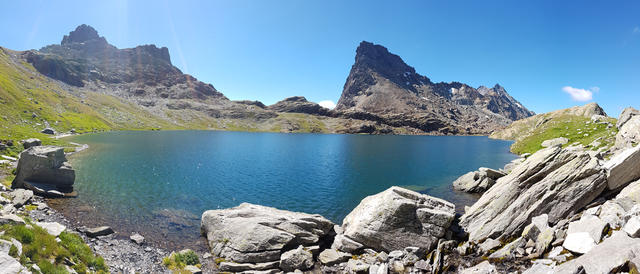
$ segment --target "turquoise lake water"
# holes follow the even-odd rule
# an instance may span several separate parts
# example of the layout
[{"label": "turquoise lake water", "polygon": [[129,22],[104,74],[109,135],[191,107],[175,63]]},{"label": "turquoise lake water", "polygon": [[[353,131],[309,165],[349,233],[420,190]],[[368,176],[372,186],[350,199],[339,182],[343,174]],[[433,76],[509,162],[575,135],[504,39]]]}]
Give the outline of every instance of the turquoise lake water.
[{"label": "turquoise lake water", "polygon": [[208,131],[137,131],[133,132],[114,132],[76,136],[68,139],[73,142],[89,144],[89,149],[69,157],[77,176],[74,188],[80,194],[77,198],[57,200],[53,204],[70,218],[88,226],[109,225],[124,235],[134,231],[139,232],[153,243],[171,247],[185,247],[201,242],[199,231],[199,218],[204,210],[233,207],[245,201],[289,210],[320,214],[338,224],[365,197],[382,191],[393,185],[402,186],[456,203],[459,207],[473,203],[477,197],[451,190],[451,182],[461,175],[482,166],[499,168],[516,157],[508,151],[511,142],[490,139],[486,137],[454,136],[388,136],[256,133]]}]

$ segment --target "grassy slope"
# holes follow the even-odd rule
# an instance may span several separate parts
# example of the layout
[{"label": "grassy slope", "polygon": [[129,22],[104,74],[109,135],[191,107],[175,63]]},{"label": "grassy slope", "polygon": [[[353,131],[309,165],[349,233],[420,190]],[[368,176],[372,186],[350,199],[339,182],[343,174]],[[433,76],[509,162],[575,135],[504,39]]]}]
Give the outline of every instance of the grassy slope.
[{"label": "grassy slope", "polygon": [[[17,141],[34,137],[43,140],[43,144],[51,144],[62,145],[63,143],[39,132],[45,128],[46,121],[59,132],[66,132],[74,129],[78,132],[104,131],[118,129],[148,129],[160,127],[167,128],[179,128],[179,127],[152,115],[139,107],[111,96],[97,93],[85,93],[82,99],[67,92],[56,82],[38,73],[30,64],[16,61],[8,55],[12,52],[0,48],[0,139]],[[4,154],[14,155],[20,150],[20,146],[16,145]]]},{"label": "grassy slope", "polygon": [[[611,147],[615,141],[615,134],[618,132],[616,126],[608,128],[606,124],[602,124],[594,123],[588,118],[580,116],[569,115],[557,116],[545,123],[526,136],[517,139],[515,143],[511,146],[511,151],[516,154],[531,153],[535,152],[542,148],[541,143],[546,140],[561,137],[569,139],[568,145],[575,143],[579,143],[585,146],[592,144],[596,139],[600,140],[600,145],[591,148],[595,150],[604,147]],[[607,121],[615,125],[616,119],[607,117]]]}]

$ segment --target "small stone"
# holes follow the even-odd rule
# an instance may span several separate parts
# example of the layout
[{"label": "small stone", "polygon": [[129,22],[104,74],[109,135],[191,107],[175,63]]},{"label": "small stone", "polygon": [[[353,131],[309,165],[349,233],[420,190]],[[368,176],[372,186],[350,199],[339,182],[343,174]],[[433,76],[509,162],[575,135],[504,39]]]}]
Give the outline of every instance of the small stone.
[{"label": "small stone", "polygon": [[306,270],[312,268],[314,263],[312,253],[304,249],[304,248],[301,244],[298,248],[283,253],[280,258],[280,268],[285,271],[292,271],[297,269],[302,270]]},{"label": "small stone", "polygon": [[404,252],[401,250],[396,250],[389,253],[389,258],[393,260],[397,260],[401,259],[404,255]]},{"label": "small stone", "polygon": [[200,274],[203,272],[197,267],[192,265],[188,265],[184,267],[184,270],[194,274]]},{"label": "small stone", "polygon": [[143,244],[144,240],[144,237],[141,235],[137,233],[135,233],[130,236],[130,240],[138,244],[139,245]]},{"label": "small stone", "polygon": [[348,253],[343,252],[333,249],[326,249],[320,253],[318,257],[318,259],[323,265],[327,265],[328,266],[337,264],[348,261],[351,257],[352,255]]},{"label": "small stone", "polygon": [[83,232],[88,236],[94,238],[100,236],[104,236],[109,235],[114,233],[113,229],[108,226],[99,226],[101,227],[90,228],[85,230],[87,231]]}]

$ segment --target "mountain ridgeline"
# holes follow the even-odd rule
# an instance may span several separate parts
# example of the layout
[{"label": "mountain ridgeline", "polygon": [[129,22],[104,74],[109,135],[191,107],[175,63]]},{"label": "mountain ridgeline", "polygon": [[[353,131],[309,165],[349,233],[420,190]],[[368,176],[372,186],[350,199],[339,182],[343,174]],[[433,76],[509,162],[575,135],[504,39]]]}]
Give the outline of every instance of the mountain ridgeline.
[{"label": "mountain ridgeline", "polygon": [[[24,98],[25,105],[0,102],[0,109],[12,115],[2,117],[7,123],[0,137],[14,137],[9,132],[17,127],[23,132],[40,132],[44,126],[50,126],[61,132],[73,129],[78,132],[126,129],[160,128],[169,129],[207,129],[282,132],[310,132],[388,134],[488,134],[517,120],[533,115],[500,86],[474,88],[462,83],[434,83],[428,78],[417,73],[398,56],[390,53],[384,47],[363,41],[356,51],[355,62],[348,77],[341,97],[335,109],[329,110],[300,96],[289,97],[268,107],[259,101],[231,101],[211,84],[202,82],[172,65],[168,49],[151,45],[120,49],[112,45],[94,29],[87,25],[81,25],[63,37],[60,44],[49,45],[37,50],[17,51],[1,48],[2,68],[6,75],[17,75],[3,80],[0,87],[14,98]],[[46,98],[60,98],[74,103],[69,107],[59,104],[43,107],[39,102],[47,103]],[[87,124],[64,118],[73,116],[79,120],[88,115],[99,123]],[[45,97],[38,102],[35,97]]]}]

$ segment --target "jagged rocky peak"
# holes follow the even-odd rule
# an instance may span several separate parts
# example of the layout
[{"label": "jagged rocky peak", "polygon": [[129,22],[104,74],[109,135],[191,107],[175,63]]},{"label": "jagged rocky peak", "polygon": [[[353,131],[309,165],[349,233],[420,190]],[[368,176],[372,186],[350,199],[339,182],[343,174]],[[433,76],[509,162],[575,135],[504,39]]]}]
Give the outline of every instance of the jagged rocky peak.
[{"label": "jagged rocky peak", "polygon": [[278,112],[304,113],[318,115],[325,115],[330,111],[323,107],[318,104],[313,102],[309,102],[305,97],[301,96],[292,96],[284,99],[274,104],[267,107],[269,109]]},{"label": "jagged rocky peak", "polygon": [[70,32],[69,35],[64,35],[64,36],[61,42],[61,45],[69,44],[74,43],[82,43],[88,41],[97,39],[102,40],[106,42],[105,38],[99,36],[97,31],[92,27],[83,23],[82,25],[78,26],[75,30]]}]

